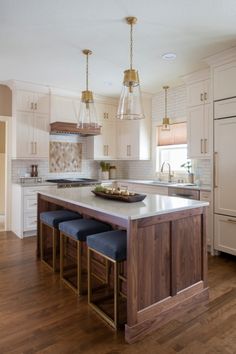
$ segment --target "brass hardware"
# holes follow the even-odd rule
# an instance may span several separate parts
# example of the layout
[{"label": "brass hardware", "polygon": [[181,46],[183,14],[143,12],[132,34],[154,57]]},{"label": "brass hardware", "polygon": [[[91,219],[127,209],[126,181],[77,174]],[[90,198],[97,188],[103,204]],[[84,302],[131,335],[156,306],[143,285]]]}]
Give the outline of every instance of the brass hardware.
[{"label": "brass hardware", "polygon": [[82,96],[81,101],[85,103],[92,103],[94,102],[93,98],[93,94],[92,91],[86,90],[87,91],[82,91]]},{"label": "brass hardware", "polygon": [[204,101],[204,96],[202,92],[200,95],[200,100],[203,101]]},{"label": "brass hardware", "polygon": [[207,153],[207,139],[204,139],[204,153]]},{"label": "brass hardware", "polygon": [[109,145],[107,145],[107,157],[109,154]]},{"label": "brass hardware", "polygon": [[127,145],[127,156],[131,156],[131,145]]},{"label": "brass hardware", "polygon": [[133,17],[129,16],[131,17],[126,17],[126,20],[127,24],[132,25],[136,24],[137,22],[137,18],[135,17]]},{"label": "brass hardware", "polygon": [[207,92],[204,92],[204,100],[207,100]]},{"label": "brass hardware", "polygon": [[218,153],[216,152],[214,152],[214,163],[213,167],[214,183],[214,188],[218,188],[217,172],[217,159]]},{"label": "brass hardware", "polygon": [[228,222],[236,224],[236,220],[232,219],[227,219]]},{"label": "brass hardware", "polygon": [[203,139],[201,139],[201,154],[203,154]]},{"label": "brass hardware", "polygon": [[138,71],[137,71],[133,69],[129,69],[124,71],[124,75],[123,84],[126,86],[131,87],[139,85],[139,78]]},{"label": "brass hardware", "polygon": [[37,110],[37,103],[34,104],[34,109]]},{"label": "brass hardware", "polygon": [[37,154],[37,142],[34,142],[34,154]]},{"label": "brass hardware", "polygon": [[31,154],[34,154],[34,144],[35,143],[31,142]]},{"label": "brass hardware", "polygon": [[31,110],[33,110],[34,106],[33,107],[33,102],[31,102]]}]

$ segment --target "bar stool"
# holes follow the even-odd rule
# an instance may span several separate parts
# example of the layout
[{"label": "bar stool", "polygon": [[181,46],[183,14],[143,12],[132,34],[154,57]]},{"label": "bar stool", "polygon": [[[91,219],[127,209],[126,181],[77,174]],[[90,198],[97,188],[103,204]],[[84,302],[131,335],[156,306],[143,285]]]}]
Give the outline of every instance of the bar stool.
[{"label": "bar stool", "polygon": [[[42,212],[40,215],[40,249],[41,261],[45,264],[52,270],[55,272],[59,269],[56,264],[57,246],[59,238],[59,233],[58,226],[60,222],[81,218],[81,214],[67,210],[56,210],[54,211]],[[52,255],[45,254],[45,237],[44,232],[45,226],[49,228],[51,232],[50,232],[49,236],[51,237],[52,241]]]},{"label": "bar stool", "polygon": [[[120,310],[119,306],[121,297],[126,299],[126,295],[122,292],[122,288],[120,285],[121,281],[127,281],[125,276],[121,274],[121,268],[126,260],[127,240],[127,236],[126,231],[119,230],[115,230],[95,235],[92,235],[87,238],[88,254],[88,304],[104,319],[114,328],[116,329],[120,323],[119,319],[120,315]],[[106,295],[104,299],[100,298],[97,301],[92,299],[93,296],[92,281],[94,274],[92,269],[93,257],[92,258],[93,253],[101,256],[113,264],[114,268],[114,287],[113,291],[114,301],[114,314],[113,318],[105,312],[102,308],[102,306],[98,306],[99,303],[103,305],[104,309],[104,303],[101,303],[108,298]]]},{"label": "bar stool", "polygon": [[[86,246],[86,238],[90,235],[107,231],[111,230],[111,226],[105,223],[92,219],[80,219],[59,223],[60,237],[60,279],[80,296],[83,292],[82,285],[82,266],[83,246]],[[74,275],[73,271],[71,275],[71,269],[70,265],[65,271],[65,257],[66,243],[72,241],[76,242],[76,251],[77,273],[77,279],[75,284],[69,280],[69,277],[73,279]],[[72,258],[70,254],[66,254],[67,258]],[[71,246],[68,252],[72,253],[72,248]],[[86,287],[86,293],[87,291],[87,285]],[[87,274],[87,268],[86,271]]]}]

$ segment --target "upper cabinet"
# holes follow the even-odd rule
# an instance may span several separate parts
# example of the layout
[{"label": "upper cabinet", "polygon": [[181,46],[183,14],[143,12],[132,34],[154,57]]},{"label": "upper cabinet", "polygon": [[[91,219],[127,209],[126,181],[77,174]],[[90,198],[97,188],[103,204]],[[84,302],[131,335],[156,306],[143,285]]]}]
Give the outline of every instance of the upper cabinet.
[{"label": "upper cabinet", "polygon": [[212,155],[212,143],[213,115],[211,103],[210,80],[210,70],[201,70],[203,71],[196,72],[185,77],[184,79],[186,83],[187,97],[187,132],[188,158],[210,158]]},{"label": "upper cabinet", "polygon": [[48,158],[49,154],[49,122],[50,96],[48,92],[38,92],[15,88],[13,91],[13,125],[12,123],[13,141],[12,143],[13,147],[12,152],[13,158],[39,158],[41,159]]},{"label": "upper cabinet", "polygon": [[99,160],[107,160],[116,159],[116,116],[117,106],[113,104],[106,103],[96,102],[96,109],[99,122],[102,126],[101,131],[101,135],[95,136],[94,138],[93,155],[94,159]]},{"label": "upper cabinet", "polygon": [[234,61],[229,63],[217,66],[213,69],[214,75],[213,87],[214,91],[214,100],[226,99],[227,98],[236,97],[236,61]]},{"label": "upper cabinet", "polygon": [[190,107],[200,105],[211,102],[210,101],[210,81],[208,78],[207,80],[203,80],[198,82],[187,85],[187,106]]},{"label": "upper cabinet", "polygon": [[50,100],[49,94],[39,93],[22,90],[17,90],[16,93],[16,107],[15,107],[17,111],[32,112],[36,112],[42,114],[49,114]]},{"label": "upper cabinet", "polygon": [[60,122],[77,123],[78,119],[79,110],[80,104],[80,98],[78,97],[73,97],[57,95],[52,94],[51,97],[50,121],[51,123],[56,122]]}]

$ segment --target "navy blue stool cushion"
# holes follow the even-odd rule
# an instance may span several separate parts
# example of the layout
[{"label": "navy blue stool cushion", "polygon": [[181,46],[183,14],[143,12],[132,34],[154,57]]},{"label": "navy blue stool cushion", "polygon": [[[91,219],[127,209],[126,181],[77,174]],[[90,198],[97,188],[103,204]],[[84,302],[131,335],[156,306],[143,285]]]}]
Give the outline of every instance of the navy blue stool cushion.
[{"label": "navy blue stool cushion", "polygon": [[103,223],[99,221],[91,219],[80,219],[78,220],[74,220],[60,223],[59,228],[60,231],[73,238],[80,241],[86,241],[87,236],[94,234],[103,232],[111,230],[111,226],[105,223]]},{"label": "navy blue stool cushion", "polygon": [[40,220],[45,223],[55,228],[58,228],[58,226],[61,222],[66,221],[72,220],[76,219],[81,218],[81,215],[78,213],[67,210],[58,210],[54,211],[42,212],[40,215]]},{"label": "navy blue stool cushion", "polygon": [[88,247],[93,249],[98,252],[105,255],[112,259],[117,261],[121,261],[126,260],[127,246],[127,236],[126,231],[118,230],[113,230],[115,231],[106,232],[95,235],[92,235],[87,238],[87,243]]}]

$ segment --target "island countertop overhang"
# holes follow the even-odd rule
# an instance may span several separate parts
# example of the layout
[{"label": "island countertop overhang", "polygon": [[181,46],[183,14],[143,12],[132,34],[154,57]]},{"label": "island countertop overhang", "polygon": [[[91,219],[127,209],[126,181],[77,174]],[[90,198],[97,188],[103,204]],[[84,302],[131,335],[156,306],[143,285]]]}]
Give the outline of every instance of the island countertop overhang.
[{"label": "island countertop overhang", "polygon": [[94,187],[78,187],[80,188],[58,189],[51,192],[43,192],[39,194],[72,204],[116,217],[126,220],[136,220],[148,217],[156,216],[175,212],[194,209],[197,208],[206,207],[210,204],[205,201],[200,201],[169,196],[165,196],[156,194],[147,194],[146,198],[142,202],[130,203],[108,200],[97,197],[91,192]]}]

